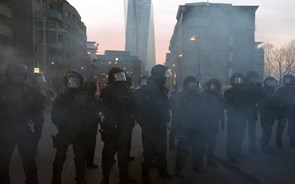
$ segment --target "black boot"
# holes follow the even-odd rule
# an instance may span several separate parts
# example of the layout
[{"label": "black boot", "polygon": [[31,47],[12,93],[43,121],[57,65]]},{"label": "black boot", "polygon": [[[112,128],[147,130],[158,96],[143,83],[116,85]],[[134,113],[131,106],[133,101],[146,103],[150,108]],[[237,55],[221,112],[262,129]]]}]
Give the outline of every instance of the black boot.
[{"label": "black boot", "polygon": [[92,162],[88,163],[86,163],[86,168],[91,169],[97,169],[98,167],[98,165],[97,165]]},{"label": "black boot", "polygon": [[109,184],[109,178],[103,178],[100,183],[101,184]]},{"label": "black boot", "polygon": [[282,139],[277,137],[276,140],[277,148],[281,149],[282,147]]},{"label": "black boot", "polygon": [[122,184],[126,184],[137,183],[137,181],[133,178],[130,176],[122,176],[124,177],[120,177],[120,183]]},{"label": "black boot", "polygon": [[76,179],[76,184],[87,184],[86,180],[83,178],[78,178],[80,179]]},{"label": "black boot", "polygon": [[206,164],[208,167],[217,168],[220,166],[214,161],[207,161],[207,164]]},{"label": "black boot", "polygon": [[183,172],[180,170],[175,170],[175,176],[179,178],[184,178]]},{"label": "black boot", "polygon": [[166,170],[164,171],[159,171],[159,176],[162,178],[173,179],[174,177]]},{"label": "black boot", "polygon": [[150,184],[151,183],[150,172],[149,168],[146,168],[144,164],[144,162],[142,162],[142,181],[146,184]]}]

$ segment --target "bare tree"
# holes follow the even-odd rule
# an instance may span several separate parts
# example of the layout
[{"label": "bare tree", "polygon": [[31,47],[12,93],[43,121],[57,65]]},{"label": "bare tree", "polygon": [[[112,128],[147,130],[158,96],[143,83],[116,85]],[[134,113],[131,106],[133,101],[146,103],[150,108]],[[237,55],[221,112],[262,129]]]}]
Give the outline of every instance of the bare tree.
[{"label": "bare tree", "polygon": [[283,76],[287,74],[295,74],[295,40],[290,41],[287,45],[280,47],[274,47],[274,45],[267,43],[263,45],[265,56],[265,76],[272,76],[276,78],[279,82],[279,84],[281,84]]}]

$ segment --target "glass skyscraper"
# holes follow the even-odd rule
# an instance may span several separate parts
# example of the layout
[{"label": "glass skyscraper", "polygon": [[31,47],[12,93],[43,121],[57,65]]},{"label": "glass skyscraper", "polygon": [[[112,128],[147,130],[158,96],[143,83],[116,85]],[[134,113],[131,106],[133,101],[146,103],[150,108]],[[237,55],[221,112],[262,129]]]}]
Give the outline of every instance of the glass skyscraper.
[{"label": "glass skyscraper", "polygon": [[156,62],[155,55],[155,44],[153,11],[152,0],[125,0],[125,41],[125,50],[130,51],[131,55],[137,56],[141,59],[145,66],[145,71],[150,71],[153,66],[154,66]]}]

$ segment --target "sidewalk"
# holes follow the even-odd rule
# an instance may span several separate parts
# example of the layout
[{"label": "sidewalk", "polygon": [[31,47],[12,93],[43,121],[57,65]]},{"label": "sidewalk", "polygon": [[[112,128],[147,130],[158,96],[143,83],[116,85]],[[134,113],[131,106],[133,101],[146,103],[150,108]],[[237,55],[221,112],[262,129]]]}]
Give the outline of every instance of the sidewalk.
[{"label": "sidewalk", "polygon": [[[290,148],[288,138],[286,131],[285,131],[283,139],[283,149],[275,149],[273,153],[266,153],[262,152],[254,154],[249,152],[248,145],[248,140],[247,129],[246,131],[244,141],[243,150],[243,154],[248,158],[241,159],[238,164],[234,164],[227,162],[226,149],[226,132],[223,132],[218,135],[216,153],[219,158],[223,160],[220,160],[232,168],[236,168],[240,172],[253,179],[256,179],[256,183],[279,184],[295,184],[295,148]],[[257,142],[258,150],[260,150],[260,146],[259,142],[261,135],[261,129],[258,123],[257,134]],[[272,136],[272,147],[276,148],[274,141],[274,134]],[[276,132],[276,125],[273,129],[273,134]]]}]

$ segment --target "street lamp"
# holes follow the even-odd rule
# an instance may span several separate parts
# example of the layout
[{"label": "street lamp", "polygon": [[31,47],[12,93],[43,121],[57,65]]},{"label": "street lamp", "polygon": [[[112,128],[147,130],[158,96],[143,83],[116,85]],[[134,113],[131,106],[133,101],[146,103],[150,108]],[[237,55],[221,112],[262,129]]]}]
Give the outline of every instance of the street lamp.
[{"label": "street lamp", "polygon": [[189,38],[190,41],[195,43],[196,44],[195,47],[199,46],[198,47],[197,49],[196,47],[196,51],[198,48],[198,62],[197,59],[196,55],[195,58],[197,65],[197,72],[196,76],[197,80],[198,80],[200,81],[202,77],[200,71],[200,66],[201,68],[200,63],[200,44],[197,44],[197,42],[200,38],[198,36],[194,35]]}]

